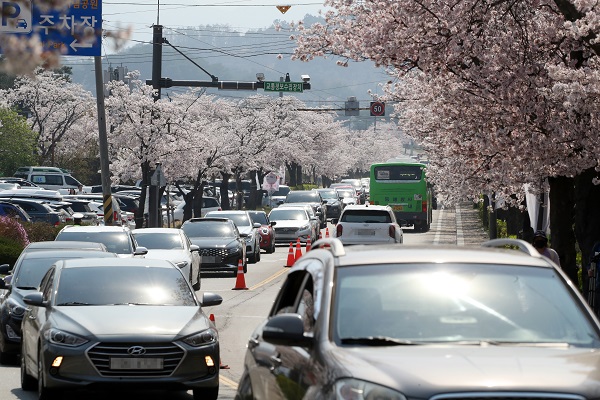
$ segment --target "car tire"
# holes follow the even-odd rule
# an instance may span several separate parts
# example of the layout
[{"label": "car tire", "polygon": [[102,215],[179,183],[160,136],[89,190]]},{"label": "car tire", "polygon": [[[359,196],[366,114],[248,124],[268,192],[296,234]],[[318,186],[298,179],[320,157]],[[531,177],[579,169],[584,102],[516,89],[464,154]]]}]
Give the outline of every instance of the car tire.
[{"label": "car tire", "polygon": [[217,387],[212,387],[197,389],[193,389],[193,399],[196,400],[217,400],[218,398],[219,386],[215,386]]},{"label": "car tire", "polygon": [[271,254],[275,252],[276,251],[276,247],[275,242],[276,241],[272,240],[271,245],[266,251],[268,254]]},{"label": "car tire", "polygon": [[256,263],[257,261],[258,263],[261,259],[261,253],[260,246],[256,246],[257,252],[255,256]]},{"label": "car tire", "polygon": [[27,391],[32,391],[36,389],[37,385],[37,380],[26,371],[25,362],[25,357],[22,355],[20,363],[20,376],[21,386],[22,390]]}]

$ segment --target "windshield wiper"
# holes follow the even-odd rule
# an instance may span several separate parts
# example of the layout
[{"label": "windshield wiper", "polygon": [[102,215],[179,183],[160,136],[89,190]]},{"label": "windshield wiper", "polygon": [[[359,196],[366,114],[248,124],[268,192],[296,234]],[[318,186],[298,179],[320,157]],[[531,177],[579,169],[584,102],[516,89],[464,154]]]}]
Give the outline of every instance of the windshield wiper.
[{"label": "windshield wiper", "polygon": [[360,337],[342,338],[341,341],[342,344],[357,344],[373,346],[380,346],[403,345],[417,345],[422,343],[405,340],[396,339],[389,337],[384,337],[380,336],[378,337]]},{"label": "windshield wiper", "polygon": [[23,286],[17,286],[17,289],[24,290],[35,290],[39,289],[37,287]]},{"label": "windshield wiper", "polygon": [[509,341],[487,340],[457,340],[455,341],[437,341],[431,343],[440,344],[466,345],[481,346],[504,346],[527,347],[547,347],[566,348],[570,347],[570,343],[558,342],[545,342],[523,341]]},{"label": "windshield wiper", "polygon": [[73,301],[74,302],[68,302],[57,304],[57,306],[85,306],[94,305],[90,303]]}]

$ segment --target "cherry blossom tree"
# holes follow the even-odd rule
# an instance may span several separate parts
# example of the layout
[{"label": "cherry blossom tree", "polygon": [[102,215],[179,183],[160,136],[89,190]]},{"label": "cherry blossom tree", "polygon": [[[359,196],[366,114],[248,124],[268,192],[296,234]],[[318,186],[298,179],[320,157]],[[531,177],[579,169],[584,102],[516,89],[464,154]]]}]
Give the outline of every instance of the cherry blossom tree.
[{"label": "cherry blossom tree", "polygon": [[37,69],[32,77],[27,75],[17,77],[13,88],[0,91],[0,95],[6,105],[27,115],[27,122],[31,130],[37,133],[37,144],[38,162],[42,165],[56,165],[55,159],[61,155],[72,154],[78,151],[82,145],[93,137],[94,131],[89,129],[89,122],[96,120],[95,101],[90,92],[84,90],[81,85],[71,83],[64,75],[56,74],[49,70]]},{"label": "cherry blossom tree", "polygon": [[[403,111],[398,116],[406,132],[428,148],[431,162],[430,172],[438,187],[449,200],[474,198],[482,193],[495,193],[518,202],[523,195],[522,184],[528,183],[540,189],[546,177],[553,192],[569,199],[575,188],[589,194],[592,182],[590,178],[585,189],[580,176],[597,175],[598,157],[594,144],[597,139],[598,60],[596,3],[582,0],[552,0],[482,2],[468,1],[450,3],[430,0],[416,2],[375,0],[360,2],[331,0],[324,3],[333,9],[325,14],[326,23],[299,28],[298,47],[293,58],[303,60],[332,55],[340,57],[340,64],[368,59],[388,69],[391,78],[384,98],[403,102]],[[576,279],[572,212],[573,202],[552,208],[552,241],[561,256],[561,263],[571,277]],[[581,202],[576,209],[596,219],[574,221],[583,226],[578,239],[586,260],[590,247],[588,240],[600,237],[600,214]]]}]

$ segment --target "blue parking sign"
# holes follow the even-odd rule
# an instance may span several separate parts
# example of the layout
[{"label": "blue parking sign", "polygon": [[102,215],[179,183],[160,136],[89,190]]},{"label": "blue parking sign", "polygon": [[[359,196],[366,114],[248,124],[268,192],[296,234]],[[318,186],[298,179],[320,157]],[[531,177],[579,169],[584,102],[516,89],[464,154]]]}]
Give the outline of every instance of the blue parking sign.
[{"label": "blue parking sign", "polygon": [[38,34],[45,50],[52,51],[60,51],[63,55],[80,56],[101,56],[101,43],[102,23],[101,0],[73,0],[70,6],[61,10],[49,9],[37,3],[41,0],[0,0],[1,19],[0,24],[0,34],[10,34],[31,36]]}]

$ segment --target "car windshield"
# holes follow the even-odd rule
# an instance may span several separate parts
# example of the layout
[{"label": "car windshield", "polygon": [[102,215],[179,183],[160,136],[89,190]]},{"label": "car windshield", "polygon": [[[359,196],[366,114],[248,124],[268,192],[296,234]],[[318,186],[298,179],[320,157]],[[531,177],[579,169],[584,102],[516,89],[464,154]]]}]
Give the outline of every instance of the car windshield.
[{"label": "car windshield", "polygon": [[[18,288],[38,288],[43,277],[50,268],[56,261],[64,259],[81,258],[81,256],[76,257],[65,255],[64,252],[58,251],[56,256],[47,256],[43,258],[30,258],[26,256],[23,258],[15,275],[12,279],[11,284]],[[89,256],[98,257],[105,256],[92,251]],[[106,256],[114,256],[114,254],[106,253]]]},{"label": "car windshield", "polygon": [[307,192],[290,192],[286,198],[285,202],[319,202],[320,204],[321,200],[319,194],[315,192],[309,191]]},{"label": "car windshield", "polygon": [[217,217],[222,218],[226,218],[230,219],[234,222],[236,226],[241,227],[246,226],[250,226],[251,224],[250,220],[247,214],[243,213],[223,213],[219,212],[217,213],[207,213],[207,216]]},{"label": "car windshield", "polygon": [[353,191],[349,190],[338,190],[340,197],[349,198],[354,197],[355,195],[355,193]]},{"label": "car windshield", "polygon": [[346,209],[342,215],[340,222],[361,223],[392,223],[390,213],[382,210],[371,210],[367,209],[361,210],[362,209],[352,210]]},{"label": "car windshield", "polygon": [[268,225],[267,217],[265,213],[254,212],[250,212],[251,220],[252,218],[253,223],[259,223],[262,225]]},{"label": "car windshield", "polygon": [[125,232],[105,232],[97,231],[95,232],[91,231],[87,232],[75,231],[64,231],[57,235],[56,240],[78,241],[95,242],[99,242],[104,244],[107,248],[109,252],[120,254],[133,254],[132,244],[129,235]]},{"label": "car windshield", "polygon": [[286,195],[290,192],[290,188],[288,187],[281,187],[280,185],[279,189],[271,194],[272,197],[278,196],[283,197],[288,196]]},{"label": "car windshield", "polygon": [[189,222],[182,225],[181,229],[186,233],[188,237],[235,237],[235,232],[232,225],[226,221],[204,221],[200,222]]},{"label": "car windshield", "polygon": [[167,250],[176,249],[183,249],[184,245],[181,236],[178,232],[168,233],[146,233],[139,231],[134,232],[134,236],[138,245],[145,247],[148,249],[163,249]]},{"label": "car windshield", "polygon": [[576,346],[598,346],[598,334],[573,297],[564,281],[551,269],[501,265],[443,264],[367,265],[337,269],[333,319],[334,336],[337,344],[363,344],[368,340],[355,340],[367,338],[387,338],[404,342],[465,342],[501,344],[512,343],[566,344]]},{"label": "car windshield", "polygon": [[338,196],[335,190],[319,190],[318,192],[320,193],[322,198],[325,199],[337,199],[338,197]]},{"label": "car windshield", "polygon": [[109,267],[90,267],[64,268],[61,272],[55,299],[55,305],[163,305],[196,306],[193,293],[181,272],[175,268],[133,267],[122,266],[115,270]]},{"label": "car windshield", "polygon": [[307,220],[307,215],[305,210],[299,209],[275,209],[270,212],[269,217],[272,220]]}]

